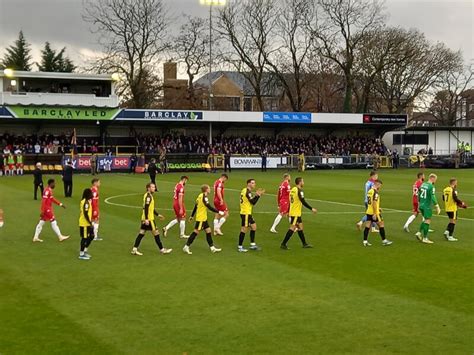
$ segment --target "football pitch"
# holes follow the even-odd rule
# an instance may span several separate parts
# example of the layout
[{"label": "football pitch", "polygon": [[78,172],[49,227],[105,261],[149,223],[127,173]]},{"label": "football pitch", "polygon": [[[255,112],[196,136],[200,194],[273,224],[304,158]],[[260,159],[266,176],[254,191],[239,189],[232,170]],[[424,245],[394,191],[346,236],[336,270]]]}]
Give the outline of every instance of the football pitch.
[{"label": "football pitch", "polygon": [[[319,213],[303,215],[306,237],[315,249],[303,249],[296,233],[289,243],[290,251],[281,250],[279,246],[289,226],[285,219],[278,226],[279,235],[271,234],[269,229],[277,213],[276,194],[283,172],[233,171],[226,185],[226,198],[231,214],[222,229],[224,236],[214,238],[215,245],[224,249],[218,254],[210,254],[203,232],[192,245],[193,256],[184,254],[176,225],[163,240],[165,247],[174,249],[170,255],[160,255],[149,232],[141,243],[142,257],[129,254],[139,229],[142,198],[148,175],[101,174],[101,216],[100,233],[104,240],[93,242],[89,249],[92,259],[87,261],[78,260],[79,237],[78,224],[79,202],[83,189],[90,186],[91,175],[75,175],[73,199],[65,199],[58,175],[55,196],[68,207],[64,210],[55,206],[56,218],[63,234],[71,235],[71,239],[59,244],[48,223],[43,228],[43,243],[31,243],[39,212],[40,201],[33,201],[32,176],[0,178],[0,206],[5,212],[5,225],[0,231],[0,354],[239,354],[243,353],[320,354],[356,353],[361,354],[403,353],[408,354],[472,354],[474,350],[474,232],[474,209],[461,210],[455,232],[458,242],[447,242],[442,235],[448,222],[444,211],[433,219],[432,245],[421,244],[413,237],[420,223],[420,216],[411,226],[412,234],[401,229],[410,214],[412,187],[418,170],[381,170],[379,176],[383,183],[381,201],[388,239],[395,243],[383,248],[378,234],[372,233],[369,238],[373,247],[362,247],[362,234],[354,225],[363,215],[363,187],[369,171],[325,171],[291,172],[293,181],[298,174],[305,178],[305,198]],[[253,208],[258,228],[256,240],[263,250],[241,254],[236,249],[240,226],[239,193],[248,178],[255,178],[258,186],[266,189],[267,194]],[[474,174],[472,170],[438,170],[437,197],[441,202],[441,192],[452,175],[458,178],[459,197],[474,207]],[[165,222],[158,222],[160,228],[172,218],[172,192],[180,174],[157,176],[156,209],[167,217]],[[220,174],[190,173],[185,199],[189,216],[202,183],[213,184]],[[195,223],[187,223],[186,233],[190,234]],[[213,213],[208,213],[211,226]]]}]

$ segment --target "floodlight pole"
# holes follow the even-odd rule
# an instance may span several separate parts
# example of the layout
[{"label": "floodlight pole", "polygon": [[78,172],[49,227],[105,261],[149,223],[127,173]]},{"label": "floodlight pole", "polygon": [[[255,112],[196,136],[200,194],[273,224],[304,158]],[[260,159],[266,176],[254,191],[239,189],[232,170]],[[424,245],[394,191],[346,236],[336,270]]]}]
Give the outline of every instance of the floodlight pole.
[{"label": "floodlight pole", "polygon": [[213,6],[212,1],[209,5],[209,41],[210,39],[209,48],[209,101],[208,99],[209,110],[213,110],[212,103],[213,98],[212,87],[212,81],[211,77],[212,69],[212,8]]}]

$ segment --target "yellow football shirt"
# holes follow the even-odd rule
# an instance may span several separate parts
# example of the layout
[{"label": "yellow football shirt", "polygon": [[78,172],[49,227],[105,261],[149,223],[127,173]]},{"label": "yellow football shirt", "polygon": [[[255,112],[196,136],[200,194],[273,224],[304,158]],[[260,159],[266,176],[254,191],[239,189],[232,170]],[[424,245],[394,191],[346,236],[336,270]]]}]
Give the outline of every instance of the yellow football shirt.
[{"label": "yellow football shirt", "polygon": [[202,194],[199,194],[196,200],[196,221],[199,222],[203,222],[207,221],[208,217],[207,212],[207,206],[205,205],[209,204],[209,202],[208,197],[203,194],[205,193],[200,193]]},{"label": "yellow football shirt", "polygon": [[300,199],[300,193],[299,188],[295,186],[291,189],[290,194],[290,206],[289,215],[292,217],[301,217],[302,213],[302,209],[303,205]]},{"label": "yellow football shirt", "polygon": [[448,212],[456,212],[458,209],[457,203],[454,199],[454,194],[457,194],[456,189],[455,191],[452,187],[448,186],[443,191],[443,198],[445,206],[445,211]]},{"label": "yellow football shirt", "polygon": [[247,188],[245,188],[241,190],[240,197],[240,214],[245,215],[251,215],[252,213],[252,209],[253,205],[252,204],[248,198],[248,196],[247,196],[249,192]]},{"label": "yellow football shirt", "polygon": [[[79,224],[80,227],[88,227],[92,225],[89,221],[93,220],[92,219],[92,209],[90,201],[86,200],[87,199],[82,199],[80,203],[80,207]],[[85,217],[87,216],[88,218]]]},{"label": "yellow football shirt", "polygon": [[367,202],[368,206],[366,212],[366,214],[371,215],[379,215],[380,213],[379,208],[380,210],[380,196],[378,192],[374,189],[372,188],[368,191],[367,196]]},{"label": "yellow football shirt", "polygon": [[[154,219],[154,210],[155,208],[153,195],[152,194],[148,192],[144,194],[143,199],[143,207],[141,221],[146,220],[153,221]],[[145,209],[148,204],[148,210]]]}]

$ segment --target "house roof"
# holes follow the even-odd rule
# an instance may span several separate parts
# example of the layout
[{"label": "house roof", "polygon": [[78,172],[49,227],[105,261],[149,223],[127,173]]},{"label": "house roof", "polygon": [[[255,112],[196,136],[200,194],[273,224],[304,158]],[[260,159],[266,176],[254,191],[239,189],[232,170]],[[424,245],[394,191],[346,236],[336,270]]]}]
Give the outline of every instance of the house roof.
[{"label": "house roof", "polygon": [[415,121],[437,121],[437,119],[432,113],[428,112],[414,112],[412,117],[410,120],[410,122]]},{"label": "house roof", "polygon": [[[196,80],[195,85],[196,86],[207,88],[209,87],[209,83],[215,83],[219,79],[224,76],[233,82],[243,92],[244,96],[255,96],[255,91],[252,86],[245,73],[234,71],[217,71],[215,72],[208,73]],[[283,93],[283,91],[280,85],[278,85],[276,78],[270,73],[264,73],[262,80],[262,96],[270,96],[272,97],[279,96]]]},{"label": "house roof", "polygon": [[78,80],[95,80],[112,81],[112,74],[94,74],[78,73],[56,72],[44,72],[24,71],[20,71],[14,70],[11,75],[7,75],[4,70],[0,70],[0,78],[5,77],[23,78],[38,79],[40,78],[45,79],[55,79]]}]

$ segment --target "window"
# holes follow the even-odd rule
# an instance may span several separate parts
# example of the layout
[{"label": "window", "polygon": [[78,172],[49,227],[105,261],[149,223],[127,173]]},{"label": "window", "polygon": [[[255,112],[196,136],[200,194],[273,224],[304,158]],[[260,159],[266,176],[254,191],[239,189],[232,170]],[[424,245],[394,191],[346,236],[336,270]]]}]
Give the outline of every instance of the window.
[{"label": "window", "polygon": [[393,145],[400,145],[404,144],[411,145],[428,145],[429,143],[429,135],[427,134],[394,134],[393,137]]},{"label": "window", "polygon": [[252,111],[252,98],[250,97],[245,97],[244,100],[244,111]]}]

